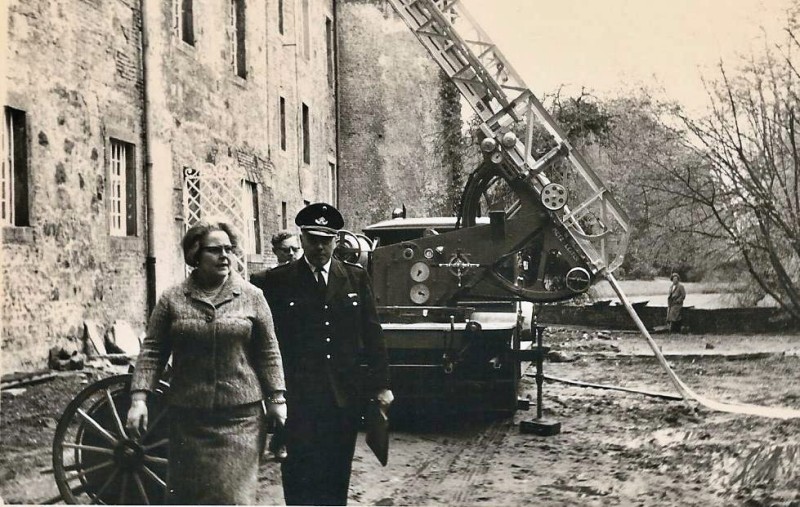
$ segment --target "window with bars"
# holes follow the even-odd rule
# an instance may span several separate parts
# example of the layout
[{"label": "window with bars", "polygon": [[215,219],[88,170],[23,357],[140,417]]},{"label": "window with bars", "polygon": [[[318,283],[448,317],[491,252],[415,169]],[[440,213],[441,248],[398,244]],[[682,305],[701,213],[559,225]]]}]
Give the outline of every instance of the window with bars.
[{"label": "window with bars", "polygon": [[246,60],[246,11],[245,0],[231,0],[231,21],[232,37],[231,35],[233,64],[236,75],[244,79],[247,77]]},{"label": "window with bars", "polygon": [[189,45],[194,46],[196,42],[194,30],[194,0],[173,0],[174,26],[176,37],[180,38],[183,42]]},{"label": "window with bars", "polygon": [[0,143],[1,156],[0,165],[0,224],[16,226],[29,226],[28,197],[28,161],[26,115],[24,111],[5,106],[4,111],[4,126]]},{"label": "window with bars", "polygon": [[286,101],[284,97],[279,97],[279,109],[280,123],[279,127],[280,137],[280,144],[281,150],[286,151],[287,146],[286,137]]},{"label": "window with bars", "polygon": [[303,157],[303,161],[306,165],[311,163],[311,151],[310,128],[310,111],[308,106],[303,102],[301,115],[302,117],[302,137]]},{"label": "window with bars", "polygon": [[112,236],[136,236],[137,229],[136,175],[134,157],[134,145],[115,139],[110,139],[109,167],[108,172],[109,194],[109,231]]},{"label": "window with bars", "polygon": [[248,249],[247,254],[258,254],[262,253],[258,195],[258,188],[257,183],[245,180],[244,216],[247,221],[247,240],[246,244]]}]

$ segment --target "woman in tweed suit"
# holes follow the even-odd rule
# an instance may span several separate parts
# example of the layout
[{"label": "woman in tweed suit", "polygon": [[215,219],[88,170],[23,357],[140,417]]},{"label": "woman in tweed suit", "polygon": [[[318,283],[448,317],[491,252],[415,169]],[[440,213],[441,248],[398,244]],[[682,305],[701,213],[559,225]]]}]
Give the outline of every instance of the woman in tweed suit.
[{"label": "woman in tweed suit", "polygon": [[261,291],[243,280],[231,266],[230,254],[238,247],[238,238],[229,225],[223,222],[200,222],[187,231],[182,243],[186,263],[195,268],[184,282],[165,290],[152,314],[131,384],[132,404],[127,417],[127,429],[136,437],[147,425],[146,395],[155,386],[171,354],[173,358],[173,374],[168,399],[171,417],[167,502],[181,504],[254,504],[256,499],[260,436],[263,423],[262,399],[266,401],[267,414],[282,424],[286,419],[285,388],[281,357],[275,335],[271,312]]}]

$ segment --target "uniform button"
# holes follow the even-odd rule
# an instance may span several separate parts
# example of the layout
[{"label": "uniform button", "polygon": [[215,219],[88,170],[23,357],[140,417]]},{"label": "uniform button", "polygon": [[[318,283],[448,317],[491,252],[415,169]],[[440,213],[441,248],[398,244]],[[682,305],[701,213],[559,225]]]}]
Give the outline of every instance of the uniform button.
[{"label": "uniform button", "polygon": [[327,320],[325,323],[326,326],[329,326],[330,324],[329,320],[328,322]]},{"label": "uniform button", "polygon": [[329,355],[328,353],[326,356],[327,359],[330,359],[331,357],[330,353]]},{"label": "uniform button", "polygon": [[214,317],[209,315],[207,316],[206,316],[205,320],[210,323],[211,322],[214,320]]},{"label": "uniform button", "polygon": [[328,310],[327,309],[329,308],[327,304],[325,306],[324,304],[324,309]]},{"label": "uniform button", "polygon": [[326,337],[326,342],[329,342],[327,343],[331,342],[331,338],[329,336],[327,339]]}]

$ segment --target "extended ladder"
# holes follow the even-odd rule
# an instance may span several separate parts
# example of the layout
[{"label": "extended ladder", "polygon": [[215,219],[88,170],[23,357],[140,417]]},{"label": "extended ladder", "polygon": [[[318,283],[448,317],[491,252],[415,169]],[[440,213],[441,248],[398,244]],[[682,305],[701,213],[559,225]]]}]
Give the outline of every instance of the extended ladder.
[{"label": "extended ladder", "polygon": [[[459,0],[388,0],[459,90],[482,121],[481,129],[488,137],[500,139],[518,123],[523,122],[526,127],[525,139],[512,139],[514,144],[503,149],[504,157],[517,173],[515,177],[525,179],[541,195],[552,182],[547,170],[558,159],[568,159],[571,183],[569,190],[571,205],[555,209],[553,215],[568,233],[572,241],[585,255],[593,272],[612,272],[622,263],[630,232],[629,219],[611,193],[582,156],[570,143],[555,121],[496,46],[471,16]],[[541,124],[553,138],[557,146],[537,160],[532,152],[535,122]],[[586,217],[595,220],[589,228]]]}]

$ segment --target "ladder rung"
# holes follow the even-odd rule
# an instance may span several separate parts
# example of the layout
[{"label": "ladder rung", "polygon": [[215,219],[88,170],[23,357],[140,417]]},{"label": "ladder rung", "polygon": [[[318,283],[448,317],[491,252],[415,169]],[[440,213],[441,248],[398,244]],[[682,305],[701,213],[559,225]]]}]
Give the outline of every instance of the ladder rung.
[{"label": "ladder rung", "polygon": [[562,218],[562,221],[566,222],[568,220],[572,219],[578,215],[582,211],[603,195],[607,190],[604,188],[600,188],[596,193],[573,210]]},{"label": "ladder rung", "polygon": [[422,32],[426,30],[435,23],[435,18],[431,17],[424,23],[418,27],[415,31],[420,32]]}]

